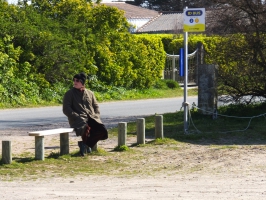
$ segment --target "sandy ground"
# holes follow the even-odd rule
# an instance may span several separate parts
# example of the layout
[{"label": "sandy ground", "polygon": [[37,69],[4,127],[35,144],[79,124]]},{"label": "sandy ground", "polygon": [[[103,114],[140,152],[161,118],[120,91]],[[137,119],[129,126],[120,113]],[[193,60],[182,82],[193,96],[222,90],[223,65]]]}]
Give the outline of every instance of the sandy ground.
[{"label": "sandy ground", "polygon": [[25,181],[17,182],[0,183],[1,194],[0,199],[17,199],[21,200],[36,199],[122,199],[120,200],[128,199],[132,200],[147,199],[190,199],[188,200],[197,199],[211,200],[218,199],[252,199],[257,200],[262,199],[266,199],[266,194],[265,177],[257,177],[257,174],[251,174],[246,177],[238,176],[231,174],[225,174],[220,176],[210,175],[203,175],[192,174],[183,176],[177,175],[166,177],[162,176],[156,177],[143,177],[127,178],[105,177],[100,176],[94,177],[61,179],[47,180],[32,182]]},{"label": "sandy ground", "polygon": [[[266,199],[266,162],[265,145],[241,145],[236,148],[226,148],[218,147],[214,148],[209,145],[191,144],[187,144],[182,151],[169,151],[157,154],[156,157],[149,158],[148,162],[158,162],[158,164],[167,163],[167,167],[173,165],[177,166],[182,165],[182,169],[165,172],[159,172],[149,176],[141,175],[132,177],[102,176],[97,176],[93,175],[85,177],[54,178],[26,181],[22,180],[16,181],[0,181],[0,199],[2,200],[61,199],[67,200],[72,199],[126,200],[153,199],[159,200],[168,199],[197,200],[201,199],[208,200],[220,199],[235,200],[259,200]],[[23,151],[28,152],[34,152],[34,137],[27,136],[28,131],[36,130],[36,126],[18,130],[0,131],[0,141],[4,140],[8,140],[12,141],[12,152],[15,154]],[[45,145],[54,148],[46,148],[44,152],[48,153],[59,148],[59,136],[45,137]],[[100,141],[98,145],[107,150],[113,148],[117,145],[115,140]],[[70,137],[70,151],[78,149],[76,143],[78,139],[73,133]],[[63,125],[59,124],[49,128],[56,128]],[[197,169],[193,170],[196,165]]]}]

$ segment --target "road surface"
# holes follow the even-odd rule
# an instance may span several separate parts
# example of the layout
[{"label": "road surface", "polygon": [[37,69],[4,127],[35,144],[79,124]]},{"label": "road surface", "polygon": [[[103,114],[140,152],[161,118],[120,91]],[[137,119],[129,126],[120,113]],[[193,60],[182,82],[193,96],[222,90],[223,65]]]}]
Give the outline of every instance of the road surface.
[{"label": "road surface", "polygon": [[[183,97],[178,98],[169,98],[155,99],[141,100],[123,101],[100,103],[101,120],[105,123],[107,127],[113,123],[117,124],[117,120],[124,121],[126,122],[138,117],[150,115],[154,114],[158,114],[169,113],[179,111],[182,106],[183,101]],[[16,109],[8,109],[0,110],[0,130],[3,130],[13,128],[32,126],[42,126],[49,125],[57,123],[67,123],[67,118],[62,112],[62,106],[55,106],[51,107],[30,108]],[[193,103],[194,101],[197,105],[197,97],[195,96],[193,97],[188,97],[188,102]],[[115,122],[111,119],[117,119]]]}]

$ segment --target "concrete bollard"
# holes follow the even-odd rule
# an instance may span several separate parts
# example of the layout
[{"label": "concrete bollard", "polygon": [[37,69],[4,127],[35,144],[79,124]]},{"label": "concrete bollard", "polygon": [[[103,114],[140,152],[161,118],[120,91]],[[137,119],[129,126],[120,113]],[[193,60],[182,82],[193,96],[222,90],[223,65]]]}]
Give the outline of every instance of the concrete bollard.
[{"label": "concrete bollard", "polygon": [[126,145],[127,131],[127,123],[125,122],[121,122],[119,123],[118,124],[118,146]]},{"label": "concrete bollard", "polygon": [[4,164],[11,164],[12,162],[12,154],[11,141],[2,141],[2,160]]},{"label": "concrete bollard", "polygon": [[144,118],[141,118],[137,119],[137,144],[145,144],[145,120]]},{"label": "concrete bollard", "polygon": [[155,118],[155,139],[159,138],[163,138],[163,116],[161,115],[156,115]]}]

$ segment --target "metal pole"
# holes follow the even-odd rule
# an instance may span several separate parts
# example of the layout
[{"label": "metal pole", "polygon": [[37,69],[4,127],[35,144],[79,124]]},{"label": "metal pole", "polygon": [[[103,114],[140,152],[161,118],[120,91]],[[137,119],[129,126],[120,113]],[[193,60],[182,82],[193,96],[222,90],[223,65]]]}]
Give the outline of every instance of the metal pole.
[{"label": "metal pole", "polygon": [[[184,69],[184,100],[183,104],[184,108],[184,133],[187,133],[188,127],[188,110],[187,95],[187,91],[188,75],[188,32],[184,32]],[[186,10],[188,7],[185,8],[185,9]]]},{"label": "metal pole", "polygon": [[173,51],[172,65],[172,80],[175,81],[175,60],[174,53]]}]

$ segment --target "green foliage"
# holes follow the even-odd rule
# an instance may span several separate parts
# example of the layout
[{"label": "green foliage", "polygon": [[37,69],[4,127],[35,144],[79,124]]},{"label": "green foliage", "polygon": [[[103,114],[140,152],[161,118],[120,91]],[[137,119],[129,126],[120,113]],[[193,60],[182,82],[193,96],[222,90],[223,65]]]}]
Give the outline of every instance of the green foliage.
[{"label": "green foliage", "polygon": [[166,80],[165,82],[168,88],[175,89],[176,88],[180,88],[179,84],[177,82],[173,80]]},{"label": "green foliage", "polygon": [[[10,43],[11,37],[6,36],[3,40],[0,40],[0,96],[1,102],[13,105],[23,105],[28,102],[35,104],[40,101],[39,93],[40,85],[38,85],[38,75],[34,76],[31,72],[31,66],[28,62],[20,63],[16,60],[22,52],[20,48],[14,48],[13,44]],[[6,50],[8,54],[4,53]]]},{"label": "green foliage", "polygon": [[[0,96],[1,104],[23,105],[29,103],[35,104],[42,101],[61,102],[64,92],[71,87],[73,74],[84,72],[94,78],[87,82],[91,89],[102,93],[101,99],[113,99],[125,95],[125,89],[133,91],[134,89],[141,90],[146,94],[148,88],[179,88],[178,84],[170,81],[163,83],[161,79],[165,64],[166,53],[171,54],[178,54],[179,47],[183,47],[183,35],[163,34],[152,34],[133,35],[128,32],[130,26],[125,17],[123,12],[116,8],[103,5],[94,4],[90,1],[82,0],[68,0],[64,1],[50,0],[35,0],[29,5],[24,1],[20,1],[19,6],[9,5],[4,2],[0,3]],[[265,86],[265,72],[262,59],[250,48],[244,49],[248,45],[246,36],[237,34],[229,37],[207,36],[200,34],[190,34],[188,45],[189,53],[194,52],[200,42],[204,45],[205,53],[205,62],[209,64],[217,63],[219,67],[220,94],[240,94],[248,90],[251,94],[261,92]]]},{"label": "green foliage", "polygon": [[62,103],[62,97],[68,89],[69,88],[64,87],[64,84],[60,82],[58,82],[49,87],[43,88],[41,91],[41,96],[40,94],[41,99],[45,101],[50,102]]},{"label": "green foliage", "polygon": [[162,79],[159,79],[159,80],[155,82],[154,87],[154,88],[159,89],[167,89],[168,87],[166,83],[166,80]]},{"label": "green foliage", "polygon": [[157,83],[154,84],[154,88],[161,89],[175,89],[180,88],[179,84],[175,81],[168,79],[161,79],[155,82]]},{"label": "green foliage", "polygon": [[122,146],[118,146],[114,148],[114,151],[129,151],[129,147],[125,145],[120,145]]},{"label": "green foliage", "polygon": [[234,104],[227,106],[223,106],[219,107],[219,113],[226,115],[236,116],[236,112],[238,116],[249,117],[255,116],[259,114],[259,113],[264,114],[260,112],[262,111],[266,111],[266,103],[259,103],[261,104],[256,104],[246,105],[242,104],[238,105],[234,105]]},{"label": "green foliage", "polygon": [[[204,60],[206,64],[218,64],[218,84],[219,94],[228,94],[235,97],[236,101],[240,97],[245,95],[258,96],[265,96],[265,62],[263,62],[265,52],[262,48],[256,49],[257,40],[259,40],[261,46],[265,46],[265,34],[252,34],[254,35],[236,34],[225,36],[207,36],[199,34],[189,34],[188,49],[190,54],[197,49],[199,42],[203,44],[205,56]],[[174,38],[174,36],[170,43],[170,37],[162,35],[162,41],[165,41],[165,51],[169,54],[179,54],[178,52],[179,48],[183,47],[183,41],[182,36]]]},{"label": "green foliage", "polygon": [[138,38],[137,43],[140,45],[136,46],[136,51],[134,55],[134,60],[136,64],[136,66],[134,66],[134,69],[137,70],[137,75],[136,79],[133,83],[133,87],[137,87],[139,83],[141,88],[148,88],[155,84],[156,81],[162,76],[162,72],[164,68],[166,55],[165,54],[162,42],[159,38],[144,36],[139,35],[141,36],[136,37]]},{"label": "green foliage", "polygon": [[[127,21],[124,17],[124,13],[118,9],[101,5],[93,6],[86,1],[82,0],[54,1],[43,1],[35,0],[29,5],[25,2],[20,2],[20,6],[16,6],[0,3],[0,45],[1,71],[0,75],[2,78],[0,84],[1,99],[3,102],[22,105],[26,103],[36,103],[42,100],[54,102],[61,102],[62,96],[72,83],[72,78],[74,74],[82,71],[95,77],[96,82],[90,81],[88,85],[97,91],[110,91],[110,88],[148,88],[154,85],[155,81],[160,78],[164,63],[164,52],[162,42],[158,39],[152,39],[148,37],[137,37],[128,33],[129,25]],[[110,97],[123,92],[116,89],[111,89]]]}]

